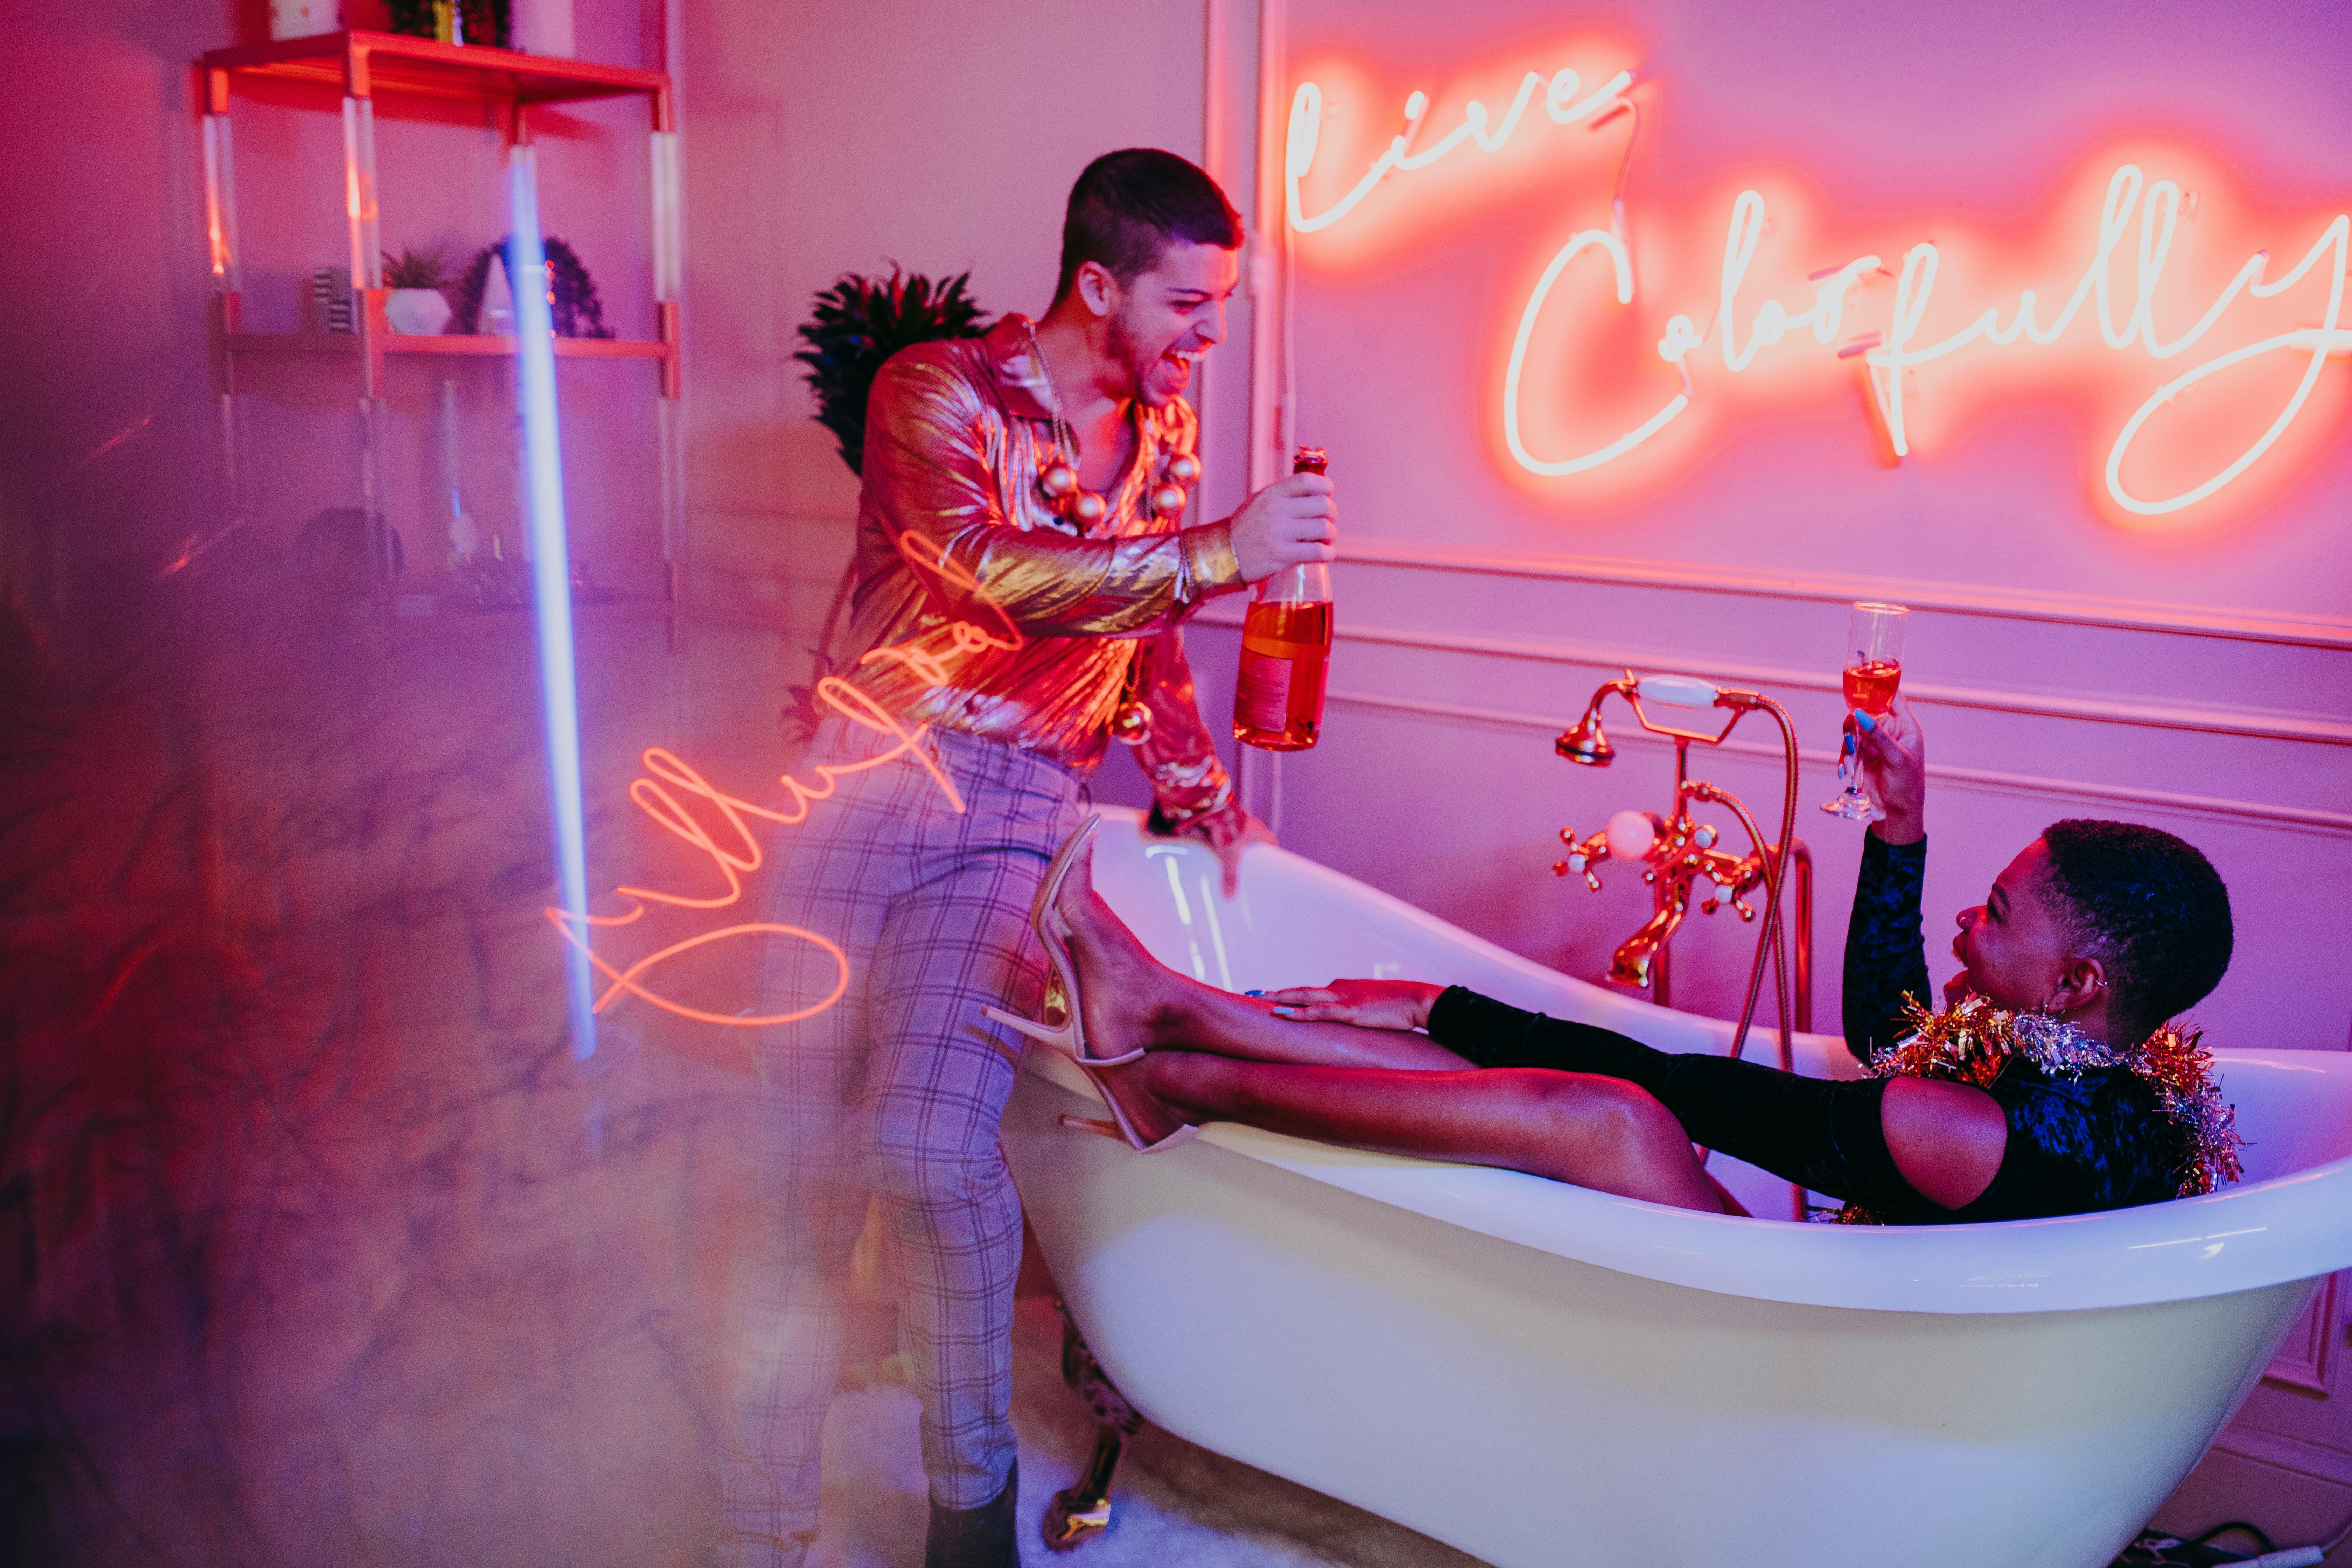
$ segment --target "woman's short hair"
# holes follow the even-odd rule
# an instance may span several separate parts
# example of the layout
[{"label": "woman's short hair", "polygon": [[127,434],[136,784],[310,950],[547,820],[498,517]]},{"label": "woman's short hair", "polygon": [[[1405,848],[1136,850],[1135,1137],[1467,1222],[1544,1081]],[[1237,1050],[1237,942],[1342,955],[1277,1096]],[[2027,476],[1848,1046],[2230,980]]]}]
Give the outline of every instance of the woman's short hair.
[{"label": "woman's short hair", "polygon": [[1086,167],[1071,190],[1066,211],[1055,303],[1068,295],[1081,264],[1091,259],[1106,268],[1124,287],[1152,267],[1171,240],[1238,249],[1244,235],[1241,218],[1214,181],[1202,169],[1181,156],[1158,149],[1134,148],[1104,154]]},{"label": "woman's short hair", "polygon": [[2105,967],[2119,1037],[2136,1040],[2209,994],[2227,970],[2233,946],[2233,925],[2226,885],[2203,853],[2174,835],[2141,825],[2096,819],[2067,819],[2052,824],[2042,836],[2050,854],[2046,881],[2069,939]]}]

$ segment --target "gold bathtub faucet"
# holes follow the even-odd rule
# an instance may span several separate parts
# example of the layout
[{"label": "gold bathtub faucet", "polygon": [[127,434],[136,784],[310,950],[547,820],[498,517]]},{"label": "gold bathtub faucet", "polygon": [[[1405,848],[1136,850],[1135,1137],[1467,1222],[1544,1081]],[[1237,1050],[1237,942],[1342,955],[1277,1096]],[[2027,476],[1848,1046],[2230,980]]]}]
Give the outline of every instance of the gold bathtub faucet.
[{"label": "gold bathtub faucet", "polygon": [[[1790,1065],[1789,1028],[1810,1029],[1811,863],[1808,848],[1792,836],[1796,760],[1793,727],[1781,705],[1756,691],[1725,688],[1685,675],[1636,677],[1630,671],[1599,687],[1580,720],[1556,740],[1557,753],[1583,766],[1608,766],[1616,754],[1600,719],[1601,704],[1612,692],[1628,701],[1643,730],[1674,740],[1675,762],[1675,789],[1668,814],[1619,812],[1603,829],[1580,840],[1571,827],[1559,831],[1569,857],[1554,865],[1555,875],[1580,874],[1591,890],[1601,889],[1597,867],[1612,859],[1643,864],[1643,879],[1654,889],[1653,915],[1613,953],[1609,976],[1612,983],[1650,990],[1660,1005],[1669,1005],[1668,945],[1696,897],[1703,914],[1728,905],[1747,923],[1759,913],[1748,896],[1761,889],[1766,919],[1732,1055],[1739,1055],[1755,1008],[1765,955],[1780,950],[1780,893],[1793,865],[1796,883],[1793,1008],[1784,969],[1779,967],[1783,1068]],[[1788,776],[1781,834],[1769,840],[1751,812],[1732,792],[1687,774],[1690,744],[1720,745],[1746,714],[1758,710],[1772,714],[1783,734]],[[1724,805],[1749,834],[1752,848],[1740,855],[1720,847],[1717,829],[1693,819],[1692,805]],[[1729,719],[1713,733],[1655,721],[1644,703],[1729,710]]]}]

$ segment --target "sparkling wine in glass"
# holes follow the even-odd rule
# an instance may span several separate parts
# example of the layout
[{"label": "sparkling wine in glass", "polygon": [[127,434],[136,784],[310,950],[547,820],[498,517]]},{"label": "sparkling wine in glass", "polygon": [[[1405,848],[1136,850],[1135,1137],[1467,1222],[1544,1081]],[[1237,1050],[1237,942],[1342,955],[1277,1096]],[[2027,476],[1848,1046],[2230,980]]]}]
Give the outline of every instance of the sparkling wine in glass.
[{"label": "sparkling wine in glass", "polygon": [[1841,787],[1839,794],[1821,805],[1822,810],[1854,821],[1883,820],[1885,812],[1861,788],[1861,766],[1853,710],[1860,710],[1875,717],[1887,713],[1900,683],[1904,633],[1909,612],[1905,606],[1859,602],[1853,606],[1843,660],[1843,685],[1846,712],[1837,771]]}]

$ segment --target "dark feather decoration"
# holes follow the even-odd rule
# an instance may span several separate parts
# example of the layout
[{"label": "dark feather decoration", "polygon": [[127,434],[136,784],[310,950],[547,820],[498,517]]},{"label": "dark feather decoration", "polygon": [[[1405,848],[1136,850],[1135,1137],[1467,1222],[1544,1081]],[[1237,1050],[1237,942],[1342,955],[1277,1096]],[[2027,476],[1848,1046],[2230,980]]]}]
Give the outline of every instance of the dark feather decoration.
[{"label": "dark feather decoration", "polygon": [[[584,266],[564,239],[550,237],[543,243],[551,278],[551,308],[555,336],[610,340],[615,335],[604,321],[599,292]],[[474,255],[457,283],[451,331],[471,335],[480,331],[480,317],[491,264],[506,265],[508,237],[483,247]],[[511,292],[511,269],[508,275]]]},{"label": "dark feather decoration", "polygon": [[882,363],[899,350],[918,342],[982,336],[991,327],[967,292],[968,271],[937,282],[922,275],[904,273],[895,263],[887,279],[845,274],[832,287],[817,293],[813,318],[797,330],[808,347],[791,357],[809,367],[805,377],[819,404],[818,421],[835,437],[842,458],[854,472],[862,472],[862,449],[870,387]]},{"label": "dark feather decoration", "polygon": [[554,331],[559,336],[609,340],[615,334],[604,321],[600,295],[587,269],[565,240],[551,237],[544,241],[545,257],[551,272]]}]

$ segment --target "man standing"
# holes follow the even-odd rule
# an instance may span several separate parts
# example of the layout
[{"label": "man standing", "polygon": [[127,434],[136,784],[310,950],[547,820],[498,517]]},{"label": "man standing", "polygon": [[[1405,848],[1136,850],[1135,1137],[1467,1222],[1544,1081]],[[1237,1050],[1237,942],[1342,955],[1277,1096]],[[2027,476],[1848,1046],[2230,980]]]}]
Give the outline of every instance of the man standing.
[{"label": "man standing", "polygon": [[[1185,492],[1199,475],[1196,417],[1182,398],[1196,359],[1221,340],[1244,230],[1214,181],[1173,153],[1129,149],[1089,164],[1069,195],[1057,293],[1042,321],[1009,315],[983,338],[921,344],[891,358],[872,388],[866,434],[845,700],[820,725],[802,774],[838,780],[807,826],[782,830],[771,921],[837,942],[849,967],[840,1002],[759,1041],[757,1210],[734,1291],[734,1434],[725,1479],[734,1564],[794,1568],[816,1533],[820,1426],[837,1373],[846,1262],[872,1195],[879,1198],[898,1273],[901,1341],[922,1405],[921,1444],[931,1499],[928,1568],[1015,1564],[1010,1338],[1022,1220],[997,1137],[1022,1042],[982,1017],[983,1005],[1035,1015],[1045,963],[1028,928],[1029,906],[1050,855],[1078,820],[1087,782],[1114,733],[1133,744],[1154,792],[1153,830],[1204,837],[1224,861],[1228,895],[1244,845],[1271,837],[1236,804],[1197,706],[1178,627],[1207,599],[1332,552],[1336,511],[1328,479],[1297,474],[1255,494],[1228,521],[1180,529]],[[841,965],[814,943],[777,941],[762,971],[761,1015],[810,1008],[834,990]],[[923,759],[870,721],[877,713],[927,734]]]}]

